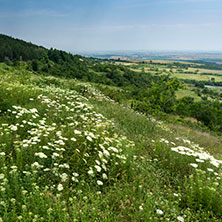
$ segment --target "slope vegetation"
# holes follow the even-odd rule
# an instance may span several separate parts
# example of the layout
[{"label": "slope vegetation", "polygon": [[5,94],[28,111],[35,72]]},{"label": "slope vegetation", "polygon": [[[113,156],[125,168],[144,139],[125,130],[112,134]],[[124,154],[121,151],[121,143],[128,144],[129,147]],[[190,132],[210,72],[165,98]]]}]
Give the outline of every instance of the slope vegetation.
[{"label": "slope vegetation", "polygon": [[0,103],[1,107],[0,120],[0,218],[4,221],[167,221],[221,221],[222,212],[221,193],[221,161],[213,157],[214,153],[207,152],[205,148],[196,143],[192,142],[188,136],[181,135],[169,128],[166,123],[158,121],[151,116],[142,114],[134,111],[127,106],[121,105],[105,96],[92,84],[58,77],[39,75],[27,70],[25,66],[12,67],[2,63],[0,67]]}]

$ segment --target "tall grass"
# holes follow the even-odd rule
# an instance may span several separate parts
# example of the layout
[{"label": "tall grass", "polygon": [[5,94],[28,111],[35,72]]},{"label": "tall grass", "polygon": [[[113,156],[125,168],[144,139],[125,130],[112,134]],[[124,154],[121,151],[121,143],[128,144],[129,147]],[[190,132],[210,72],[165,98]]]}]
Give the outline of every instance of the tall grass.
[{"label": "tall grass", "polygon": [[184,137],[179,137],[162,122],[135,112],[126,107],[120,105],[106,97],[90,84],[86,83],[47,76],[37,76],[32,73],[26,73],[22,66],[17,70],[4,64],[0,64],[0,154],[0,221],[166,221],[221,221],[222,208],[220,202],[221,188],[221,162],[214,158],[197,144]]}]

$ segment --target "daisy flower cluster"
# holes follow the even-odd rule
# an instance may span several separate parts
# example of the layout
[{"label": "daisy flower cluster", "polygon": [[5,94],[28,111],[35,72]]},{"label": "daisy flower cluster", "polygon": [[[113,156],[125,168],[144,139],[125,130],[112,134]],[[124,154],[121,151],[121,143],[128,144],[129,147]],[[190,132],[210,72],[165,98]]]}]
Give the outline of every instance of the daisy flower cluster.
[{"label": "daisy flower cluster", "polygon": [[[89,103],[87,98],[82,96],[73,90],[68,90],[57,88],[52,86],[38,89],[40,93],[34,98],[29,98],[29,102],[27,106],[18,105],[14,105],[5,112],[0,113],[4,116],[0,124],[0,163],[1,167],[0,172],[0,195],[4,195],[6,199],[4,203],[8,205],[13,197],[16,201],[16,191],[23,195],[30,195],[33,189],[37,190],[41,189],[53,193],[58,193],[77,192],[77,186],[82,186],[87,183],[98,186],[98,189],[114,180],[119,169],[124,167],[128,158],[124,154],[124,149],[130,149],[134,146],[133,142],[129,141],[126,137],[118,135],[114,132],[114,123],[100,114],[95,112]],[[21,191],[15,190],[19,187],[22,187]],[[7,198],[4,193],[10,193]],[[14,187],[15,182],[18,186]]]},{"label": "daisy flower cluster", "polygon": [[192,164],[191,166],[198,166],[198,163],[202,163],[207,162],[211,164],[214,167],[218,168],[222,164],[222,160],[219,160],[214,157],[202,147],[199,146],[199,144],[196,144],[191,141],[190,140],[185,138],[177,137],[176,139],[181,141],[182,139],[183,143],[184,143],[188,145],[189,146],[182,146],[172,147],[171,150],[180,154],[183,155],[194,157],[195,157],[195,161],[194,165]]}]

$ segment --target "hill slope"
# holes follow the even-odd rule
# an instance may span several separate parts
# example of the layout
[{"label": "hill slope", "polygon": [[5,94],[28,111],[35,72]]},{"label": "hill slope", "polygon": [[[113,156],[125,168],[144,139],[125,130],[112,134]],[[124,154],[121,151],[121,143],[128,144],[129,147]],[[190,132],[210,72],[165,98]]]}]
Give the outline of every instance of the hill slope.
[{"label": "hill slope", "polygon": [[[54,49],[47,49],[5,36],[0,36],[6,49],[9,45],[16,56],[8,57],[7,48],[3,53],[4,63],[0,63],[0,217],[0,221],[148,221],[221,221],[222,212],[221,193],[221,156],[221,137],[210,133],[209,129],[219,132],[222,126],[221,104],[218,100],[219,94],[205,91],[206,95],[212,94],[211,99],[204,98],[197,102],[188,96],[177,101],[175,92],[182,87],[181,82],[168,76],[151,75],[146,72],[135,72],[121,65],[114,65],[109,61],[82,57]],[[192,116],[203,122],[205,126],[199,122],[190,123],[186,122],[184,116]],[[185,125],[175,125],[175,114],[180,114]],[[23,50],[28,53],[26,58],[20,54]],[[172,64],[178,68],[184,64]],[[152,116],[161,117],[163,121],[158,120]],[[207,133],[201,130],[207,126]]]},{"label": "hill slope", "polygon": [[221,206],[221,161],[216,159],[197,144],[190,141],[188,133],[184,136],[178,134],[169,128],[166,123],[158,121],[151,117],[138,113],[127,107],[121,105],[106,97],[91,84],[73,80],[50,76],[37,75],[32,72],[27,71],[25,66],[18,69],[4,64],[0,64],[0,98],[7,110],[1,108],[0,119],[0,156],[1,160],[0,177],[0,217],[4,221],[139,221],[221,221],[222,210]]}]

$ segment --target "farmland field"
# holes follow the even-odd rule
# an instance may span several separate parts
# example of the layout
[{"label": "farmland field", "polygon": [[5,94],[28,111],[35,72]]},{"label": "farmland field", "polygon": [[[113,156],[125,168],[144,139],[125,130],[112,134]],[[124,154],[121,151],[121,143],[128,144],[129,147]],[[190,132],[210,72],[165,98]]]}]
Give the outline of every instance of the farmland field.
[{"label": "farmland field", "polygon": [[[142,61],[134,60],[130,60],[126,62],[116,62],[116,64],[126,66],[134,71],[139,72],[145,72],[150,75],[169,75],[182,81],[185,81],[185,89],[177,91],[177,98],[181,98],[185,96],[189,96],[193,97],[197,102],[201,98],[194,92],[195,86],[190,87],[190,83],[186,84],[187,80],[193,80],[198,82],[205,81],[205,82],[222,83],[222,70],[212,69],[200,68],[202,64],[197,64],[190,62],[167,61],[155,60],[156,61],[146,60],[140,60]],[[215,86],[215,89],[221,90],[221,88]]]}]

